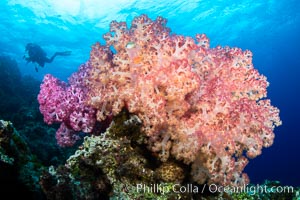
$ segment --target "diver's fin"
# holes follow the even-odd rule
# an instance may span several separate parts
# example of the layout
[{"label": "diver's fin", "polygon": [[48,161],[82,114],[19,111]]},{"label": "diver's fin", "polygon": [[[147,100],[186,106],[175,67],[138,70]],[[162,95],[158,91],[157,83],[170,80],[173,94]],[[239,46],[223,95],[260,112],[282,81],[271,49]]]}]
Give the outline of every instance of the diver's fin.
[{"label": "diver's fin", "polygon": [[70,55],[72,51],[65,51],[63,52],[56,52],[56,55],[65,56],[69,56]]},{"label": "diver's fin", "polygon": [[38,68],[39,67],[35,66],[35,71],[38,72]]}]

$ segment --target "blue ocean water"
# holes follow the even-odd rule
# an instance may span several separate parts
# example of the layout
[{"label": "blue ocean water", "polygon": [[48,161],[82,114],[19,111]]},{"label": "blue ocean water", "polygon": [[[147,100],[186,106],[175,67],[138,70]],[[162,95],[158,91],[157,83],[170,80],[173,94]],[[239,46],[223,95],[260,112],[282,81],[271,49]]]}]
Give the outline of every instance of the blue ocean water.
[{"label": "blue ocean water", "polygon": [[[300,89],[300,82],[298,77],[300,73],[300,52],[299,48],[300,40],[300,3],[295,0],[280,0],[258,1],[245,0],[237,1],[232,0],[224,1],[203,0],[177,1],[168,0],[159,2],[140,0],[131,1],[121,0],[112,1],[98,0],[62,0],[58,1],[50,0],[41,1],[33,0],[29,1],[19,0],[3,0],[0,4],[0,55],[7,55],[16,60],[23,75],[30,75],[40,80],[45,74],[49,73],[65,81],[73,72],[77,71],[78,66],[88,60],[91,45],[98,41],[103,41],[101,36],[109,30],[109,23],[113,20],[130,22],[135,16],[146,14],[154,20],[158,15],[168,19],[168,25],[174,33],[192,37],[197,33],[205,33],[210,39],[212,47],[218,45],[225,46],[238,47],[251,50],[254,54],[253,58],[254,66],[267,77],[270,84],[267,97],[271,99],[273,105],[281,110],[280,116],[284,124],[274,130],[276,135],[273,146],[263,150],[262,155],[250,161],[246,169],[252,183],[261,183],[264,179],[279,180],[282,184],[300,186],[300,153],[299,119],[300,107],[298,102]],[[69,57],[58,57],[51,63],[35,72],[35,64],[28,63],[22,58],[25,52],[25,45],[30,42],[34,42],[42,46],[49,56],[58,51],[73,51]]]}]

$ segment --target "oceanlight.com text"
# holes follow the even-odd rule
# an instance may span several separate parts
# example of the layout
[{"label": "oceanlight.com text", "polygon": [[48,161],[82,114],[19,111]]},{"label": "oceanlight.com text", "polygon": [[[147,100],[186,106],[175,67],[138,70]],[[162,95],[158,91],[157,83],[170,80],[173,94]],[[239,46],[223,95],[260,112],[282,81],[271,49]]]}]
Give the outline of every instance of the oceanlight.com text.
[{"label": "oceanlight.com text", "polygon": [[204,185],[204,187],[208,187],[208,190],[212,193],[220,192],[233,193],[247,193],[251,195],[253,195],[259,193],[292,193],[294,192],[294,188],[291,186],[276,186],[258,185],[260,184],[254,185],[245,185],[238,187],[237,185],[236,187],[230,186],[220,186],[215,184],[211,184],[209,185]]}]

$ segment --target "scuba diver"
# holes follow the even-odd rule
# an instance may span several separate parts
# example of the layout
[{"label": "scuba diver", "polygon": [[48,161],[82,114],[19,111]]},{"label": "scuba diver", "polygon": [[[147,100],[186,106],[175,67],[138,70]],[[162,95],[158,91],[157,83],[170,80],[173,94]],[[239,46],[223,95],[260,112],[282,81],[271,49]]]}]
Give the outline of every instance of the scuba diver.
[{"label": "scuba diver", "polygon": [[[23,59],[27,60],[27,63],[32,62],[36,62],[39,66],[44,67],[45,63],[51,63],[57,55],[58,56],[67,56],[71,54],[71,51],[57,52],[50,58],[47,57],[46,53],[39,45],[32,43],[28,43],[26,46],[25,50],[28,54],[27,56],[25,55],[24,54]],[[38,70],[37,66],[35,66],[35,69],[38,73]]]}]

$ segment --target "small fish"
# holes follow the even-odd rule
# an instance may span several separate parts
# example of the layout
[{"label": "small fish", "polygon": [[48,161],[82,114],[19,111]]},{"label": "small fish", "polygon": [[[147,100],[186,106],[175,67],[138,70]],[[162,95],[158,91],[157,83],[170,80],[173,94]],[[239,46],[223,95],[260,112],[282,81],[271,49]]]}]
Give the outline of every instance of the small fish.
[{"label": "small fish", "polygon": [[138,64],[142,62],[143,61],[143,57],[142,56],[138,56],[133,58],[133,62],[134,64]]},{"label": "small fish", "polygon": [[133,42],[128,42],[126,46],[127,49],[131,49],[135,47],[135,43]]}]

